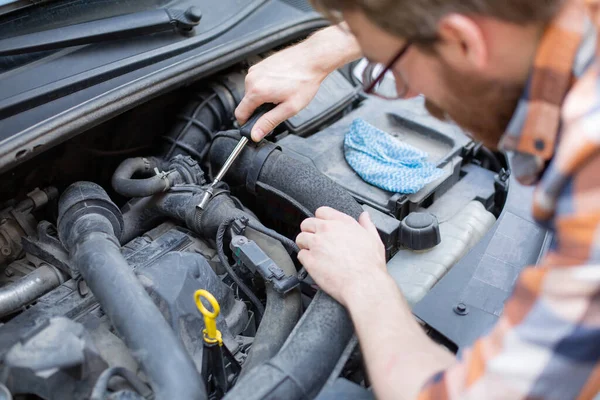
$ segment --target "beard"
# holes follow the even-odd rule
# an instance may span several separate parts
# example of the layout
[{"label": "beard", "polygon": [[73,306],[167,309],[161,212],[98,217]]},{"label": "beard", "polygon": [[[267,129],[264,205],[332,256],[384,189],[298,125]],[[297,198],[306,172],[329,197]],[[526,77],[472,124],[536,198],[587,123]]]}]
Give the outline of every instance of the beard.
[{"label": "beard", "polygon": [[431,115],[443,121],[451,120],[467,132],[476,140],[481,142],[491,150],[497,150],[499,141],[505,132],[525,87],[525,82],[505,82],[498,80],[490,80],[459,72],[454,70],[447,65],[442,65],[441,71],[442,79],[447,84],[446,96],[439,101],[440,106],[429,99],[425,99],[425,106]]}]

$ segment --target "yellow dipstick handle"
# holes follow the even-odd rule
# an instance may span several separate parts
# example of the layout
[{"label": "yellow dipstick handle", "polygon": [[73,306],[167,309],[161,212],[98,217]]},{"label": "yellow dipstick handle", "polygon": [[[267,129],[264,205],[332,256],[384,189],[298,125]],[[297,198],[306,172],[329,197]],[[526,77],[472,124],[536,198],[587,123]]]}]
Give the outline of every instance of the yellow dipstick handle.
[{"label": "yellow dipstick handle", "polygon": [[[216,325],[216,319],[220,311],[220,307],[214,296],[206,290],[201,289],[194,292],[194,298],[197,308],[204,317],[205,327],[203,331],[204,336],[204,340],[206,343],[213,344],[218,343],[221,347],[222,343],[222,336]],[[210,304],[214,311],[209,311],[204,305],[201,300],[202,297],[206,299]]]}]

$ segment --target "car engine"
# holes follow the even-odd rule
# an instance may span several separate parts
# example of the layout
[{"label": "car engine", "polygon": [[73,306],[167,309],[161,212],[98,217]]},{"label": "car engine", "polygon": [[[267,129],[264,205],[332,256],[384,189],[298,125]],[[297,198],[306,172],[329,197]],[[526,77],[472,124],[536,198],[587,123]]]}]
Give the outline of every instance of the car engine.
[{"label": "car engine", "polygon": [[[325,385],[340,376],[365,386],[368,382],[349,317],[341,305],[319,290],[296,259],[295,238],[302,220],[326,205],[355,217],[368,210],[386,247],[389,271],[413,306],[485,235],[495,222],[506,200],[508,169],[505,159],[469,139],[457,127],[429,118],[420,99],[390,102],[360,95],[352,69],[337,71],[327,78],[312,104],[259,144],[249,144],[218,185],[210,184],[241,136],[233,113],[243,94],[246,63],[151,100],[66,141],[3,174],[0,217],[0,389],[16,399],[313,399]],[[365,183],[344,160],[343,137],[357,117],[426,152],[445,174],[415,194],[393,194]],[[223,343],[217,349],[207,350],[205,321],[196,304],[198,289],[211,293],[221,309],[215,321]],[[438,335],[436,341],[454,351],[451,344]],[[199,208],[209,189],[211,200]]]}]

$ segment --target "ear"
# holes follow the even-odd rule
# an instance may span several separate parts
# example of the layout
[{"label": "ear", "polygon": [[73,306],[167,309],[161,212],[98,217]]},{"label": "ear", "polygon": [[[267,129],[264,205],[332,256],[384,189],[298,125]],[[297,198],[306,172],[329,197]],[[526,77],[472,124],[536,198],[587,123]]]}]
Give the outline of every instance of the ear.
[{"label": "ear", "polygon": [[437,48],[441,56],[450,64],[460,69],[467,70],[482,70],[487,66],[488,60],[488,44],[481,29],[475,20],[463,15],[457,14],[449,14],[441,19],[438,25],[438,34],[441,40]]}]

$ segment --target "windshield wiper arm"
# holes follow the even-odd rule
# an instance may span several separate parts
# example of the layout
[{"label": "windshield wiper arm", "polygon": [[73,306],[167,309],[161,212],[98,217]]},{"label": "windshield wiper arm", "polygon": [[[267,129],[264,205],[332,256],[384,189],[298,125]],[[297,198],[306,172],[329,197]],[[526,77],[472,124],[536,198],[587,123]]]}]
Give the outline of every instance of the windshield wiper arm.
[{"label": "windshield wiper arm", "polygon": [[160,9],[145,11],[97,20],[59,28],[37,32],[0,40],[0,56],[12,55],[42,51],[123,38],[173,30],[181,34],[190,34],[201,19],[201,13],[195,6],[186,10]]}]

